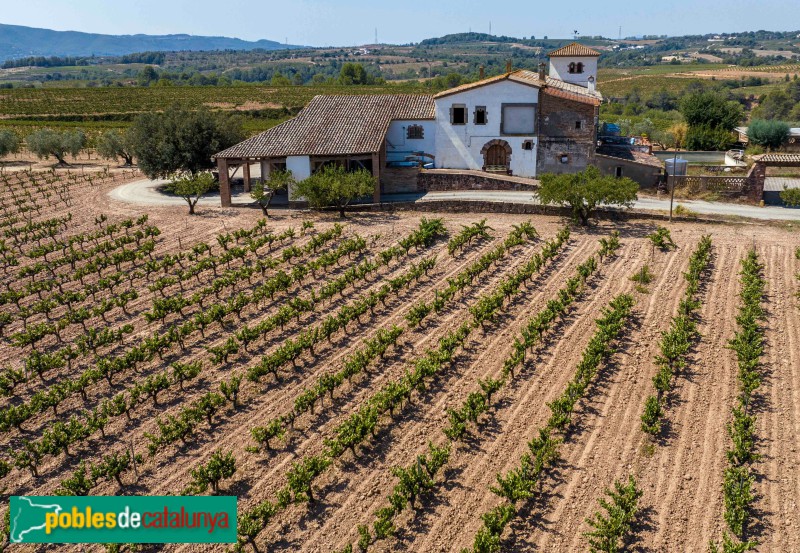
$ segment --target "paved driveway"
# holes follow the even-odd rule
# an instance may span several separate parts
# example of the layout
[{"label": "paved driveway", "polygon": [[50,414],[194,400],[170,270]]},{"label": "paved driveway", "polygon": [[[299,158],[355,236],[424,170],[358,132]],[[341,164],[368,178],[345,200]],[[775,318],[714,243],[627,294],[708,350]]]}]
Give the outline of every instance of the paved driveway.
[{"label": "paved driveway", "polygon": [[[800,221],[800,209],[794,209],[770,206],[762,207],[743,204],[689,200],[675,200],[675,206],[682,205],[700,214],[734,216],[765,220],[781,220]],[[389,201],[410,201],[414,200],[422,202],[448,200],[462,200],[507,202],[529,204],[540,204],[538,197],[530,192],[504,191],[450,191],[448,192],[429,192],[425,194],[401,194],[393,195]],[[634,210],[669,212],[669,199],[664,199],[647,196],[639,199],[634,205]]]},{"label": "paved driveway", "polygon": [[[109,196],[115,200],[142,205],[166,206],[187,205],[182,198],[160,191],[159,187],[166,183],[166,180],[154,180],[144,179],[127,183],[115,188],[109,192]],[[218,207],[220,203],[219,193],[211,193],[203,196],[198,202],[198,206]],[[248,193],[241,192],[232,195],[232,204],[252,204],[253,200]]]}]

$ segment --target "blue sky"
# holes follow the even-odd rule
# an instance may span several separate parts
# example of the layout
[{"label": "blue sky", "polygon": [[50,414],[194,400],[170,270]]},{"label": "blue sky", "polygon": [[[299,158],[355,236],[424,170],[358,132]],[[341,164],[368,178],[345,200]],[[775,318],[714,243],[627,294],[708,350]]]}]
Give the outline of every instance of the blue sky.
[{"label": "blue sky", "polygon": [[396,43],[414,42],[425,38],[470,30],[488,32],[490,19],[493,33],[512,36],[569,37],[576,28],[582,34],[616,37],[621,25],[623,35],[662,34],[674,35],[766,29],[771,30],[794,30],[800,28],[797,0],[672,0],[666,3],[629,0],[570,0],[565,2],[533,0],[440,0],[425,2],[342,0],[331,1],[311,0],[137,0],[126,2],[116,0],[1,0],[0,23],[111,34],[157,34],[180,33],[230,36],[251,40],[263,38],[313,46],[372,43],[376,26],[380,41]]}]

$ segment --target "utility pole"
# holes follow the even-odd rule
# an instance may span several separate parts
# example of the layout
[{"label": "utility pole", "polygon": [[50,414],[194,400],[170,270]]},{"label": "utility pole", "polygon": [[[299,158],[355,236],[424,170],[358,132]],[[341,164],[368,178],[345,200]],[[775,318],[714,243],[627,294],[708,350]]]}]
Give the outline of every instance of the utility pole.
[{"label": "utility pole", "polygon": [[[673,169],[672,182],[670,194],[670,205],[669,220],[671,223],[673,216],[673,206],[675,190],[676,180],[677,157],[677,145],[676,147],[673,162]],[[668,174],[668,180],[670,177]]]},{"label": "utility pole", "polygon": [[377,46],[378,42],[378,30],[376,26],[375,31],[375,40],[374,44]]},{"label": "utility pole", "polygon": [[492,33],[492,23],[493,22],[489,21],[489,34],[491,37]]}]

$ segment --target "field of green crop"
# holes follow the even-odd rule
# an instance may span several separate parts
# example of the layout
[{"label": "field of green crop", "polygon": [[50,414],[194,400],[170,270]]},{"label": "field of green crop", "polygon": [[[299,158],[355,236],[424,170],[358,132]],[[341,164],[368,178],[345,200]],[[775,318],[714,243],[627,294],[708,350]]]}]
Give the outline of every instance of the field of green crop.
[{"label": "field of green crop", "polygon": [[169,105],[179,104],[193,110],[205,106],[215,109],[242,109],[250,111],[258,110],[302,107],[318,94],[374,94],[400,92],[409,92],[412,88],[408,84],[370,87],[324,86],[267,86],[193,87],[148,87],[88,88],[12,89],[0,91],[0,118],[15,118],[51,116],[62,118],[66,116],[107,115],[120,115],[162,110]]}]

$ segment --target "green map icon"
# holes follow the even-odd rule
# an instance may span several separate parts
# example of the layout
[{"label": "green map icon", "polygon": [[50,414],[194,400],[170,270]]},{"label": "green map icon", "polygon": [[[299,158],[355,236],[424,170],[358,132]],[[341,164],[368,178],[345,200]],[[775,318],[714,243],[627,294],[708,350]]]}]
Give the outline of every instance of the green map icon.
[{"label": "green map icon", "polygon": [[36,536],[45,534],[45,517],[47,513],[54,513],[58,514],[63,510],[61,505],[42,502],[37,498],[31,498],[24,496],[13,496],[10,503],[10,543],[20,543],[24,540],[29,541]]}]

